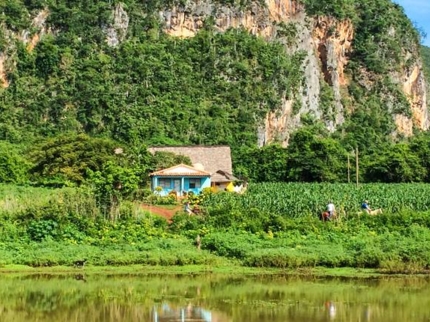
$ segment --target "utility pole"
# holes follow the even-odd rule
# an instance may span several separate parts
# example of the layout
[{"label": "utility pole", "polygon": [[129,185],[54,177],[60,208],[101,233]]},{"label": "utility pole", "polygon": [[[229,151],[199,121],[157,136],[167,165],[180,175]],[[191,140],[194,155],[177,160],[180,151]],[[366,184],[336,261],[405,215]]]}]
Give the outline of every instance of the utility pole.
[{"label": "utility pole", "polygon": [[355,155],[356,157],[356,184],[358,188],[359,180],[359,160],[358,151],[358,147],[356,147]]}]

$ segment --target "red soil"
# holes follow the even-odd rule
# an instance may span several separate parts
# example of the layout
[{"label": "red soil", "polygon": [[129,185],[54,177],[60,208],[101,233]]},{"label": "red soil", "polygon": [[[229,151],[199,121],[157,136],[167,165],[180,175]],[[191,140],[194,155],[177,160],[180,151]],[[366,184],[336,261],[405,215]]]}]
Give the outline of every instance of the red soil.
[{"label": "red soil", "polygon": [[182,206],[176,206],[175,208],[171,209],[164,208],[159,206],[143,204],[142,207],[145,210],[151,213],[152,214],[160,216],[164,218],[170,222],[172,217],[179,211],[182,209]]}]

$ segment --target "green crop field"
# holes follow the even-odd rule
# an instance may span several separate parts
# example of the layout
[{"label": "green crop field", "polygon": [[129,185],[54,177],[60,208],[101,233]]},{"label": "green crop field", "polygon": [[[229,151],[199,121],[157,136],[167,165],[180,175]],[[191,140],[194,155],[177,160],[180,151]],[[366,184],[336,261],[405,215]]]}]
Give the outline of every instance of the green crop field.
[{"label": "green crop field", "polygon": [[372,208],[381,208],[386,212],[394,213],[404,210],[426,211],[430,209],[430,184],[364,184],[357,186],[352,184],[278,183],[263,183],[251,185],[246,193],[241,195],[223,193],[212,195],[206,202],[211,205],[218,204],[227,204],[236,209],[257,209],[263,212],[274,213],[289,217],[297,217],[312,214],[317,214],[324,210],[327,203],[331,200],[335,203],[338,212],[346,215],[360,211],[360,205],[363,200],[368,200]]}]

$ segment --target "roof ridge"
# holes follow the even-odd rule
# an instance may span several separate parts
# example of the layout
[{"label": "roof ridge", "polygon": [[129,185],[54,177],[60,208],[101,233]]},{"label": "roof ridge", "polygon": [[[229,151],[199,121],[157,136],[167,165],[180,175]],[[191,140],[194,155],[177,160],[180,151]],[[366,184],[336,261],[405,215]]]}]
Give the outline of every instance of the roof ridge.
[{"label": "roof ridge", "polygon": [[[197,175],[210,176],[211,174],[210,172],[202,170],[200,170],[194,167],[182,163],[168,168],[163,169],[150,173],[150,176],[157,176],[164,175],[169,176],[188,175],[196,176]],[[187,168],[193,172],[186,172],[184,171],[176,173],[168,173],[169,171],[179,167],[183,167]]]}]

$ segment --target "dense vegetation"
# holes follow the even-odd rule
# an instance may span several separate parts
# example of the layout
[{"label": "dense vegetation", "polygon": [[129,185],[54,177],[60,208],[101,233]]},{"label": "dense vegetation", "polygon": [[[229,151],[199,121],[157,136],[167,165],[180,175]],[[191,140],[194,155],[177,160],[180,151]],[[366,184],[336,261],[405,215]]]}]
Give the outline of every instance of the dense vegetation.
[{"label": "dense vegetation", "polygon": [[[349,138],[348,134],[343,138],[335,139],[317,127],[312,126],[299,129],[292,137],[290,145],[286,149],[276,145],[266,146],[262,148],[243,148],[239,150],[239,157],[235,164],[237,175],[254,182],[296,181],[301,182],[348,182],[348,171],[350,181],[355,181],[357,176],[356,167],[356,150],[346,142]],[[367,138],[368,142],[358,149],[358,159],[359,163],[358,174],[359,182],[387,182],[391,183],[410,182],[430,182],[430,134],[422,133],[406,141],[395,143],[371,141],[372,133],[363,129],[362,138]]]},{"label": "dense vegetation", "polygon": [[[202,216],[189,216],[179,212],[169,225],[163,218],[150,216],[136,204],[122,203],[117,219],[112,220],[101,212],[94,197],[85,191],[68,188],[53,190],[42,188],[17,189],[10,186],[0,186],[0,248],[2,265],[19,264],[35,266],[73,265],[74,260],[86,258],[90,265],[125,265],[129,264],[170,265],[203,264],[211,266],[222,265],[227,262],[254,267],[273,267],[286,268],[323,266],[328,267],[363,267],[381,269],[391,272],[418,272],[428,269],[430,261],[430,213],[416,211],[427,205],[428,187],[424,186],[393,186],[361,186],[355,197],[372,196],[375,205],[391,205],[392,212],[376,216],[357,213],[359,206],[359,200],[342,200],[347,194],[346,186],[326,185],[318,186],[302,185],[266,186],[254,185],[246,195],[238,196],[225,192],[214,195],[203,195],[198,197],[205,212]],[[323,222],[318,219],[318,212],[323,208],[328,196],[332,197],[340,209],[341,220],[333,222]],[[197,250],[195,242],[197,234],[201,236],[201,250]],[[352,185],[348,191],[355,191]]]},{"label": "dense vegetation", "polygon": [[389,213],[398,213],[404,211],[426,211],[430,209],[430,201],[428,197],[430,193],[430,186],[426,184],[366,184],[357,186],[353,184],[340,184],[266,183],[251,186],[247,193],[242,195],[234,194],[213,194],[206,201],[208,208],[217,205],[226,212],[238,210],[243,213],[248,209],[253,209],[255,217],[260,215],[264,217],[274,213],[283,217],[297,218],[309,215],[315,215],[325,210],[325,205],[331,200],[336,204],[338,215],[347,216],[359,213],[361,204],[365,200],[369,199],[374,209],[380,208]]},{"label": "dense vegetation", "polygon": [[[11,184],[0,188],[0,248],[2,264],[18,263],[35,266],[70,265],[76,258],[87,258],[95,265],[150,264],[172,265],[214,263],[227,259],[251,266],[291,267],[320,265],[331,267],[345,266],[383,268],[392,271],[413,271],[427,269],[429,262],[428,204],[425,198],[414,200],[418,191],[428,194],[425,186],[366,186],[364,192],[345,185],[337,195],[330,186],[290,186],[288,201],[278,197],[284,186],[257,185],[244,197],[220,194],[206,199],[204,217],[176,216],[171,225],[142,211],[135,203],[150,198],[161,203],[148,189],[148,174],[152,171],[179,163],[190,163],[190,159],[170,154],[148,154],[147,145],[226,144],[232,146],[235,175],[250,182],[348,182],[358,177],[360,182],[387,182],[391,183],[430,182],[430,135],[418,132],[411,138],[394,137],[393,113],[411,115],[406,97],[387,75],[401,71],[418,59],[414,54],[407,62],[402,49],[418,47],[419,35],[401,9],[390,1],[362,1],[338,0],[329,2],[303,1],[309,15],[325,14],[340,19],[351,19],[355,25],[354,50],[346,71],[350,81],[342,102],[348,111],[345,123],[332,134],[323,125],[333,115],[324,115],[320,121],[310,114],[302,116],[303,127],[291,135],[288,148],[275,144],[257,148],[257,133],[268,112],[280,112],[282,98],[293,99],[295,113],[300,107],[305,53],[298,51],[292,54],[285,42],[275,40],[268,42],[241,29],[217,33],[210,18],[195,37],[187,39],[172,38],[162,32],[162,24],[155,11],[174,2],[124,0],[123,5],[130,19],[124,38],[116,47],[106,44],[106,30],[112,23],[112,10],[118,1],[8,0],[0,3],[0,52],[12,58],[7,63],[9,87],[0,89],[0,182]],[[52,30],[34,46],[12,38],[12,33],[31,38],[40,32],[40,27],[31,24],[31,18],[44,8],[50,10],[45,28]],[[322,224],[316,216],[330,197],[348,214],[346,221]],[[393,213],[375,217],[358,217],[356,208],[360,200],[371,193],[373,201]],[[322,83],[320,102],[324,111],[332,111],[334,93],[329,84]],[[374,82],[370,89],[365,87],[359,79],[363,69]],[[198,234],[202,236],[202,251],[198,253],[192,243]],[[353,167],[358,147],[359,170]],[[273,191],[271,196],[261,194],[260,189]],[[221,4],[239,4],[234,1],[222,0]],[[301,205],[304,195],[309,200]]]},{"label": "dense vegetation", "polygon": [[[49,24],[53,29],[63,31],[56,37],[47,37],[31,51],[18,44],[18,65],[11,75],[11,87],[3,92],[0,138],[13,142],[31,141],[33,135],[46,137],[65,132],[84,132],[91,135],[103,135],[132,145],[145,144],[206,144],[255,145],[258,122],[263,119],[267,112],[278,108],[282,97],[293,97],[297,91],[301,81],[300,67],[303,60],[302,53],[288,56],[280,43],[268,43],[241,30],[231,30],[222,34],[216,34],[210,29],[202,31],[195,38],[180,40],[165,35],[160,30],[161,26],[150,18],[142,19],[131,16],[132,22],[129,39],[113,49],[106,44],[100,24],[106,23],[111,10],[107,2],[91,1],[85,9],[80,1],[62,4],[52,4]],[[137,10],[144,11],[144,5],[134,4]],[[76,9],[80,14],[67,14]],[[20,10],[25,10],[25,4],[21,4]],[[95,14],[99,21],[92,21]]]},{"label": "dense vegetation", "polygon": [[[7,0],[0,5],[0,23],[1,27],[0,50],[13,57],[8,66],[10,87],[0,90],[0,139],[17,144],[31,145],[34,141],[68,132],[80,133],[114,139],[129,146],[175,144],[229,144],[235,152],[239,146],[256,147],[257,131],[268,111],[280,111],[282,97],[297,99],[303,78],[301,67],[304,62],[304,54],[298,50],[295,55],[288,54],[284,45],[277,41],[267,42],[242,30],[230,30],[225,33],[216,33],[210,20],[205,21],[205,28],[191,39],[168,38],[162,31],[162,24],[154,12],[178,1],[141,1],[127,0],[122,3],[129,16],[129,24],[119,45],[113,48],[106,43],[106,28],[112,24],[112,11],[117,1],[35,1]],[[355,25],[354,50],[347,68],[351,81],[343,102],[351,113],[346,115],[347,121],[337,134],[348,133],[347,137],[337,140],[344,146],[359,146],[362,151],[370,141],[378,150],[380,145],[390,141],[394,127],[392,115],[387,105],[392,104],[394,113],[410,115],[409,105],[397,85],[384,76],[389,72],[399,71],[417,58],[415,54],[406,62],[401,48],[417,48],[419,41],[419,35],[400,7],[388,0],[381,1],[371,0],[362,1],[338,0],[327,2],[303,0],[309,15],[323,14],[342,19],[351,19]],[[41,31],[39,26],[31,26],[31,18],[46,7],[50,12],[45,27],[56,32],[42,38],[34,48],[10,37],[10,32],[20,33],[27,29],[29,38]],[[361,85],[359,72],[362,68],[374,74],[375,85],[370,91]],[[320,98],[322,108],[330,112],[334,99],[327,84]],[[248,1],[220,1],[214,1],[223,5],[249,5]],[[333,117],[325,114],[322,120]]]},{"label": "dense vegetation", "polygon": [[[83,134],[75,135],[70,134],[44,140],[28,148],[23,148],[4,142],[0,146],[0,182],[56,187],[65,186],[91,186],[106,195],[117,194],[128,197],[140,190],[148,188],[150,172],[181,163],[190,164],[190,159],[166,153],[158,153],[154,156],[149,153],[145,146],[132,147],[107,139],[92,138]],[[301,129],[295,133],[288,148],[284,148],[278,145],[269,145],[262,148],[250,148],[245,146],[235,152],[235,172],[238,177],[251,182],[342,182],[355,181],[357,177],[355,151],[347,149],[339,142],[320,129],[310,126]],[[423,133],[401,143],[386,143],[377,149],[371,143],[358,152],[358,182],[387,182],[391,183],[414,182],[430,182],[430,135]],[[115,189],[121,182],[124,189]]]}]

